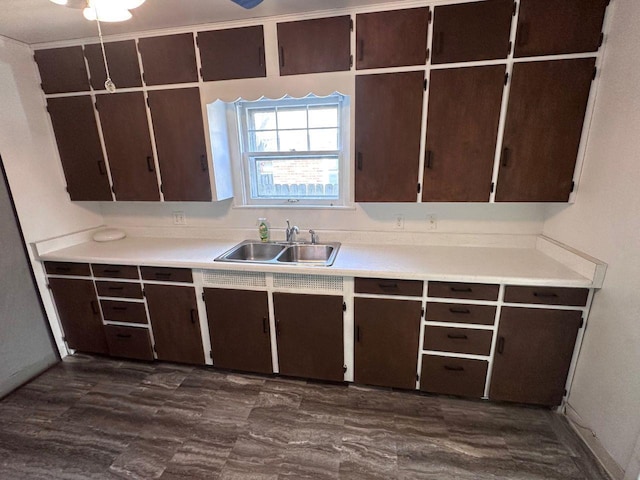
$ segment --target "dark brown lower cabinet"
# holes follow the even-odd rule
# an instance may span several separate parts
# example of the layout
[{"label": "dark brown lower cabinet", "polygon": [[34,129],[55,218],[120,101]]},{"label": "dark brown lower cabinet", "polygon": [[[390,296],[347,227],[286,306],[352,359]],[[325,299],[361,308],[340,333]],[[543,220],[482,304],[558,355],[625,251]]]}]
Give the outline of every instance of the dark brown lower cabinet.
[{"label": "dark brown lower cabinet", "polygon": [[559,405],[563,398],[566,380],[574,349],[577,334],[582,322],[582,311],[567,310],[534,309],[511,307],[503,307],[501,314],[489,396],[491,400],[497,400],[553,406]]},{"label": "dark brown lower cabinet", "polygon": [[484,393],[488,362],[484,360],[456,358],[431,355],[423,355],[420,383],[420,390],[426,392],[461,396],[481,398]]},{"label": "dark brown lower cabinet", "polygon": [[334,381],[342,381],[344,377],[343,316],[343,298],[338,296],[273,293],[280,374],[286,375]]},{"label": "dark brown lower cabinet", "polygon": [[222,368],[262,373],[273,373],[270,337],[268,300],[267,292],[205,288],[204,293],[213,357],[214,366]]},{"label": "dark brown lower cabinet", "polygon": [[162,360],[194,364],[201,364],[205,363],[195,290],[193,287],[168,285],[145,284],[144,289],[154,336],[157,359]]},{"label": "dark brown lower cabinet", "polygon": [[363,298],[355,298],[355,382],[365,384],[411,389],[415,389],[421,312],[421,301]]},{"label": "dark brown lower cabinet", "polygon": [[98,302],[92,280],[53,278],[48,278],[49,283],[55,302],[67,345],[71,348],[83,352],[107,354],[109,350],[107,344]]},{"label": "dark brown lower cabinet", "polygon": [[111,356],[151,361],[154,360],[152,346],[148,330],[145,328],[138,328],[109,325],[105,326],[106,337],[109,349],[109,353]]}]

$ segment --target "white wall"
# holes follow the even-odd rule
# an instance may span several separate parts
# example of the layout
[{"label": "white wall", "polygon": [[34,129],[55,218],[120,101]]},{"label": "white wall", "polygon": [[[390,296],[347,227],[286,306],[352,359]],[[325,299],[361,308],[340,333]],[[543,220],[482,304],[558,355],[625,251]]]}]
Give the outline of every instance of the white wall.
[{"label": "white wall", "polygon": [[569,402],[581,418],[581,422],[595,432],[600,442],[622,469],[635,465],[625,478],[638,478],[638,458],[632,463],[633,451],[640,432],[640,131],[640,31],[640,3],[636,0],[619,0],[612,3],[610,35],[607,39],[604,61],[600,72],[602,76],[587,148],[585,165],[575,205],[549,208],[544,230],[546,235],[579,249],[608,263],[604,287],[596,294]]},{"label": "white wall", "polygon": [[[44,239],[103,224],[99,205],[71,203],[68,196],[53,134],[45,108],[45,103],[32,51],[28,46],[0,36],[0,103],[2,110],[0,117],[0,150],[16,205],[26,242],[30,243]],[[46,281],[40,264],[31,258],[37,281],[49,318],[55,318],[53,305],[46,287]],[[61,352],[65,348],[58,343]],[[54,322],[53,329],[58,328]]]}]

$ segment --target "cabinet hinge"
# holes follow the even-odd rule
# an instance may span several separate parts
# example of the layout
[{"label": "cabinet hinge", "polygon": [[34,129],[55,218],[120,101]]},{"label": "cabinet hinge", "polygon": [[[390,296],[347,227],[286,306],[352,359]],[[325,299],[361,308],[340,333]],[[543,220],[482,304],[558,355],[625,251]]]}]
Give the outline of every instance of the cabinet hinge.
[{"label": "cabinet hinge", "polygon": [[423,89],[426,91],[427,90],[428,82],[426,78],[424,80]]},{"label": "cabinet hinge", "polygon": [[568,392],[567,391],[565,388],[563,391],[563,396],[566,396]]},{"label": "cabinet hinge", "polygon": [[153,348],[153,351],[157,353],[157,349],[155,343],[152,348]]},{"label": "cabinet hinge", "polygon": [[97,102],[94,102],[94,107],[96,111],[99,111]]},{"label": "cabinet hinge", "polygon": [[63,342],[65,342],[66,344],[67,340],[66,337],[63,336],[62,338]]},{"label": "cabinet hinge", "polygon": [[50,113],[50,109],[48,103],[46,105],[46,110],[49,114]]},{"label": "cabinet hinge", "polygon": [[50,284],[46,284],[46,288],[50,290],[51,290],[51,288]]},{"label": "cabinet hinge", "polygon": [[492,182],[490,188],[490,193],[493,193],[495,189],[495,184],[496,183]]},{"label": "cabinet hinge", "polygon": [[508,48],[507,55],[510,55],[512,50],[513,45],[514,44],[510,41],[508,45]]},{"label": "cabinet hinge", "polygon": [[199,69],[199,73],[201,80],[203,77],[203,75],[202,68]]},{"label": "cabinet hinge", "polygon": [[600,48],[603,44],[604,40],[604,34],[605,33],[601,32],[599,38],[599,46]]},{"label": "cabinet hinge", "polygon": [[209,355],[209,356],[213,361],[214,356],[213,358],[213,352],[214,351],[210,350]]},{"label": "cabinet hinge", "polygon": [[428,61],[430,58],[430,50],[431,49],[427,48],[426,53],[426,60]]},{"label": "cabinet hinge", "polygon": [[115,194],[116,194],[115,186],[113,185],[112,184],[111,189],[114,195]]},{"label": "cabinet hinge", "polygon": [[420,376],[418,373],[416,376],[416,381],[419,381],[420,380]]},{"label": "cabinet hinge", "polygon": [[350,19],[350,31],[353,32],[354,30],[354,24],[353,19]]},{"label": "cabinet hinge", "polygon": [[146,85],[147,84],[146,79],[145,72],[142,72],[141,75],[143,82]]},{"label": "cabinet hinge", "polygon": [[595,80],[597,73],[597,67],[594,67],[593,72],[592,79]]},{"label": "cabinet hinge", "polygon": [[419,182],[417,185],[417,193],[421,193],[421,185]]},{"label": "cabinet hinge", "polygon": [[164,193],[163,190],[163,185],[161,182],[160,187],[160,192]]},{"label": "cabinet hinge", "polygon": [[421,310],[421,317],[423,317],[424,319],[425,314],[425,310],[423,307]]},{"label": "cabinet hinge", "polygon": [[514,2],[513,5],[512,16],[515,16],[517,12],[517,2]]},{"label": "cabinet hinge", "polygon": [[575,182],[573,181],[572,180],[570,188],[570,192],[574,192],[575,188]]},{"label": "cabinet hinge", "polygon": [[200,47],[199,46],[199,37],[197,33],[195,36],[195,40],[196,46]]},{"label": "cabinet hinge", "polygon": [[146,99],[146,103],[148,107],[149,109],[150,107],[150,101],[148,96]]},{"label": "cabinet hinge", "polygon": [[345,365],[343,365],[343,373],[346,373],[347,371],[347,366]]},{"label": "cabinet hinge", "polygon": [[509,73],[507,73],[509,72],[505,73],[504,84],[506,86],[508,82],[509,77]]},{"label": "cabinet hinge", "polygon": [[432,21],[433,13],[432,9],[429,9],[428,14],[428,23],[431,23]]},{"label": "cabinet hinge", "polygon": [[350,55],[350,68],[353,67],[353,55]]},{"label": "cabinet hinge", "polygon": [[580,321],[579,329],[582,328],[583,328],[584,324],[584,318],[581,318],[581,323]]},{"label": "cabinet hinge", "polygon": [[142,290],[142,293],[143,297],[146,297],[146,292],[143,288]]},{"label": "cabinet hinge", "polygon": [[202,295],[202,300],[205,301],[205,293],[203,290]]},{"label": "cabinet hinge", "polygon": [[346,302],[343,302],[343,304],[342,309],[344,313],[347,309],[347,307]]}]

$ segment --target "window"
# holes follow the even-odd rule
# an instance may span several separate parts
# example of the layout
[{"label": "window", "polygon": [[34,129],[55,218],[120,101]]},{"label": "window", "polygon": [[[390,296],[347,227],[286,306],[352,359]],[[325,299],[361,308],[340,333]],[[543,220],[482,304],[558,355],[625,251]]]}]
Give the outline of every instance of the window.
[{"label": "window", "polygon": [[348,161],[342,147],[348,144],[348,97],[336,93],[326,97],[308,96],[304,98],[285,97],[279,100],[236,101],[236,107],[239,130],[244,191],[244,205],[345,205],[348,168]]}]

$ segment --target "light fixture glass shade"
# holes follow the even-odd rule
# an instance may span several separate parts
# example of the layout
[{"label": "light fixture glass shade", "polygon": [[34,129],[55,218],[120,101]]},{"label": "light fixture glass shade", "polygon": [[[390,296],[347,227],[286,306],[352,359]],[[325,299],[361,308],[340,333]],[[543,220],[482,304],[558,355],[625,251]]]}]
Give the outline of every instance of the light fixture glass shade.
[{"label": "light fixture glass shade", "polygon": [[94,21],[98,17],[101,22],[119,22],[128,20],[132,18],[132,14],[125,8],[115,8],[112,6],[107,6],[103,3],[100,3],[97,7],[97,15],[96,12],[96,7],[92,6],[86,7],[83,11],[83,15],[87,20]]}]

